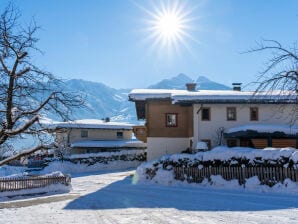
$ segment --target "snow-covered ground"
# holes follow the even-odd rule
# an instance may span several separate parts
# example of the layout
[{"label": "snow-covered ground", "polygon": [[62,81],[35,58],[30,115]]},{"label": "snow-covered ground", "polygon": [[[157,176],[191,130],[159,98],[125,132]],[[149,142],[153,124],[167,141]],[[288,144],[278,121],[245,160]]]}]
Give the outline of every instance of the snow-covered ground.
[{"label": "snow-covered ground", "polygon": [[103,224],[108,223],[135,223],[139,224],[144,223],[205,223],[227,223],[231,224],[238,223],[279,223],[298,223],[298,197],[292,195],[280,194],[261,193],[243,192],[234,190],[212,189],[205,187],[200,187],[191,185],[169,186],[150,184],[133,184],[133,179],[131,175],[135,171],[122,172],[87,174],[77,176],[72,178],[72,184],[73,190],[68,194],[41,196],[25,199],[27,198],[10,199],[10,201],[0,203],[0,223],[10,224],[21,223],[99,223]]}]

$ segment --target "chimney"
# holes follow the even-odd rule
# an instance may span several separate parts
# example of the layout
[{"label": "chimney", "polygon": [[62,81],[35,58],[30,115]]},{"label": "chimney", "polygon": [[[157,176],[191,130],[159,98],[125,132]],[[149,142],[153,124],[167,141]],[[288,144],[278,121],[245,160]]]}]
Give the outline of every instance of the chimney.
[{"label": "chimney", "polygon": [[196,83],[186,83],[186,89],[189,91],[196,91]]},{"label": "chimney", "polygon": [[233,87],[233,90],[236,91],[241,91],[241,87],[242,83],[232,83]]}]

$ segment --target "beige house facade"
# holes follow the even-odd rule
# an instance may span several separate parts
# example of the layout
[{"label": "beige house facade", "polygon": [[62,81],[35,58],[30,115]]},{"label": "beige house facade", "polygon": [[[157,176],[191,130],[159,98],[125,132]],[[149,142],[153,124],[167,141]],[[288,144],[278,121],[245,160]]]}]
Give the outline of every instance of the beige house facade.
[{"label": "beige house facade", "polygon": [[112,151],[116,151],[124,149],[145,149],[147,145],[142,142],[134,139],[132,139],[133,135],[133,129],[132,124],[123,123],[117,122],[106,122],[102,120],[90,119],[86,119],[84,120],[79,120],[67,122],[58,122],[54,124],[52,128],[55,133],[55,140],[58,144],[60,148],[64,148],[68,150],[70,154],[95,153],[99,152]]},{"label": "beige house facade", "polygon": [[293,98],[287,94],[283,95],[274,93],[269,96],[266,93],[255,96],[253,92],[245,92],[237,90],[216,91],[204,90],[198,91],[190,90],[168,90],[138,89],[132,91],[129,96],[130,100],[135,102],[137,114],[138,118],[146,121],[145,126],[147,133],[147,159],[150,160],[158,158],[166,154],[180,153],[184,151],[194,151],[199,142],[206,142],[209,148],[212,148],[219,145],[238,146],[244,146],[258,148],[263,148],[268,146],[277,147],[291,147],[298,148],[298,132],[297,121],[293,122],[290,116],[297,103],[297,98]]}]

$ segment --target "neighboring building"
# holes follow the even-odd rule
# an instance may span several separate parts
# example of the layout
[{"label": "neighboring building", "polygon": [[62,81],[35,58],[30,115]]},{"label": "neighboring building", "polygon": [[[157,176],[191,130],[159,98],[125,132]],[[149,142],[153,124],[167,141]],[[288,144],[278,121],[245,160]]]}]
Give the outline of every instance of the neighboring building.
[{"label": "neighboring building", "polygon": [[125,149],[146,149],[146,144],[133,138],[133,131],[132,124],[123,123],[117,122],[112,122],[100,120],[90,119],[91,120],[85,119],[87,120],[78,120],[67,122],[56,122],[51,125],[51,129],[55,134],[56,141],[61,148],[68,149],[70,154],[93,153],[109,151],[117,151]]},{"label": "neighboring building", "polygon": [[[186,150],[192,151],[200,141],[206,142],[209,148],[222,144],[230,146],[246,146],[258,148],[263,148],[267,146],[278,147],[283,147],[287,146],[298,148],[298,129],[297,122],[290,125],[291,119],[290,115],[297,103],[297,97],[294,95],[291,96],[287,93],[274,92],[269,95],[267,93],[254,95],[254,92],[242,92],[239,84],[232,90],[225,90],[217,91],[205,90],[195,91],[193,85],[188,85],[188,90],[182,90],[138,89],[132,91],[129,95],[129,99],[135,103],[137,115],[138,119],[146,119],[145,129],[147,134],[147,156],[148,160],[154,159],[166,154],[179,153]],[[135,134],[138,139],[138,133]]]}]

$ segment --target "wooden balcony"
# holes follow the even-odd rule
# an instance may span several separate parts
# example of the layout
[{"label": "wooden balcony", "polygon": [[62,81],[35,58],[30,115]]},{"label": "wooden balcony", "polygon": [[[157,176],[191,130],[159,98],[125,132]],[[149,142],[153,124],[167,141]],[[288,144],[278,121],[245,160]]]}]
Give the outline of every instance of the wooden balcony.
[{"label": "wooden balcony", "polygon": [[141,125],[139,126],[133,126],[133,132],[135,136],[138,140],[143,141],[145,143],[147,143],[147,130],[146,126],[141,126]]}]

